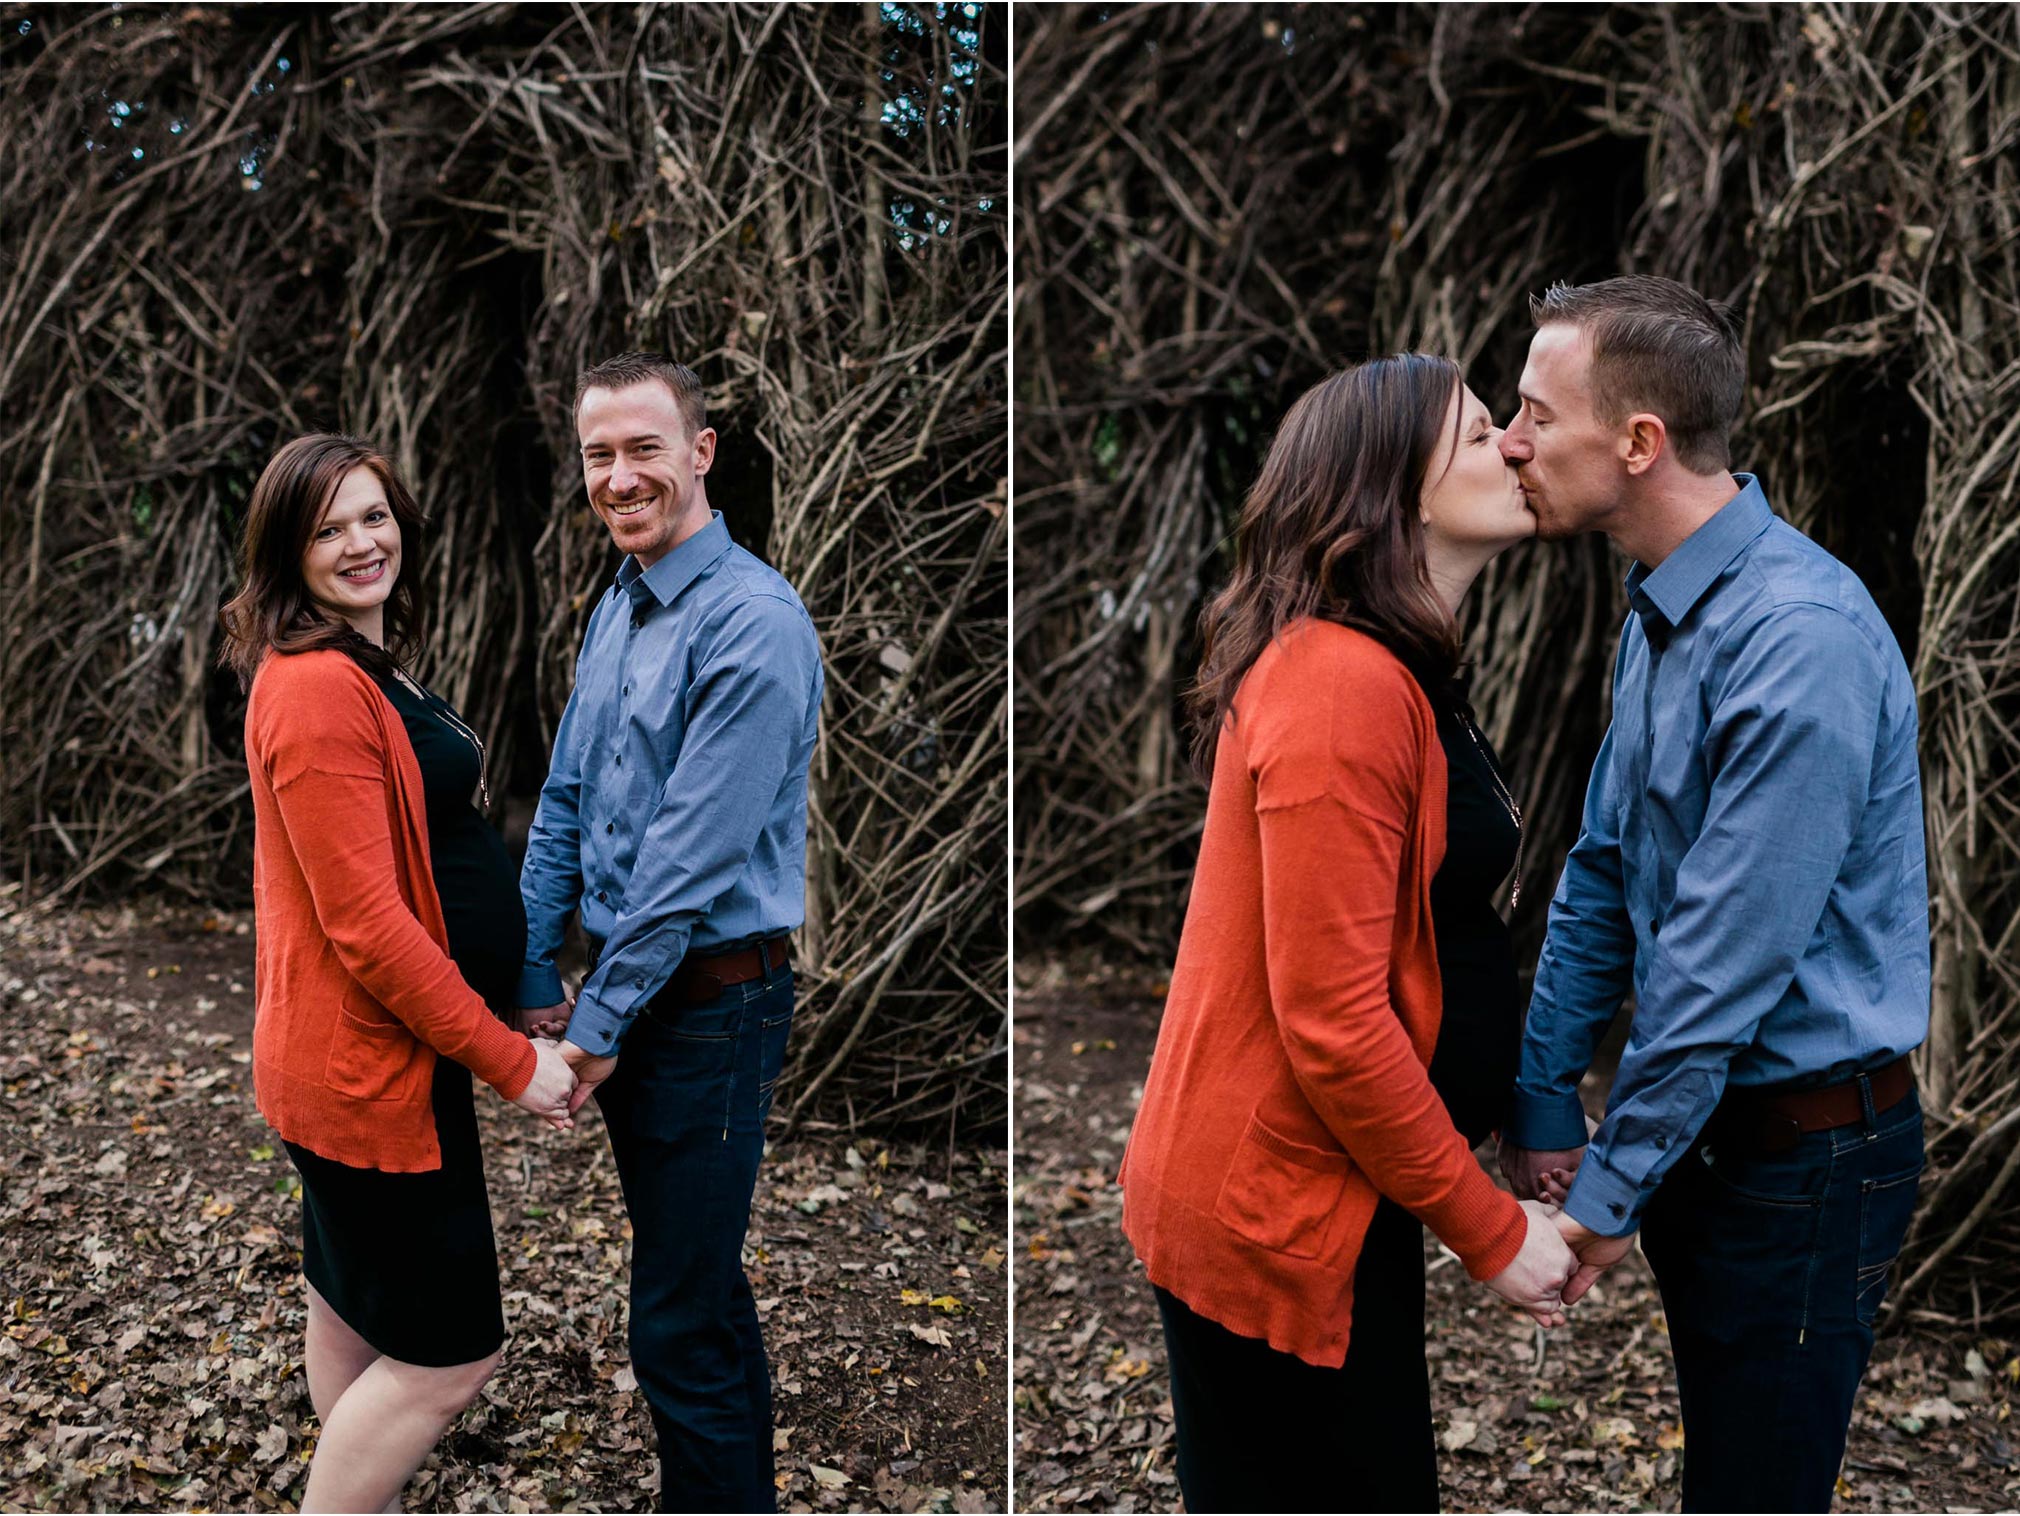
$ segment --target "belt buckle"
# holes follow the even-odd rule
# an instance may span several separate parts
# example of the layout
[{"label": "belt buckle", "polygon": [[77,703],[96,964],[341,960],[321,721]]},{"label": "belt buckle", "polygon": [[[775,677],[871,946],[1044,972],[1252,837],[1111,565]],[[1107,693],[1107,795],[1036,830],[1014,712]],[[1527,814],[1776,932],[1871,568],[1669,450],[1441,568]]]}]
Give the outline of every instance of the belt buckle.
[{"label": "belt buckle", "polygon": [[1759,1150],[1765,1154],[1776,1154],[1792,1150],[1802,1137],[1802,1126],[1796,1118],[1784,1115],[1770,1115],[1761,1120],[1758,1134]]}]

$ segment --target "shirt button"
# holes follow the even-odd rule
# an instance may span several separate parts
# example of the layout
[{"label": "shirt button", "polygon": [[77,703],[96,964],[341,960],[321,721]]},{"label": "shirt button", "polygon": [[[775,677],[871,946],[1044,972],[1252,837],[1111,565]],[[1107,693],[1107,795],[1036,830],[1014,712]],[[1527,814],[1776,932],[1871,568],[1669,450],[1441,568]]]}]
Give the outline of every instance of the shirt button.
[{"label": "shirt button", "polygon": [[642,975],[634,978],[634,986],[639,989],[645,988],[646,981]]},{"label": "shirt button", "polygon": [[622,754],[620,753],[615,756],[615,763],[617,766],[621,766],[623,761]]},{"label": "shirt button", "polygon": [[1648,925],[1650,936],[1659,936],[1659,921],[1654,918],[1650,918]]},{"label": "shirt button", "polygon": [[599,902],[607,903],[607,892],[603,891],[598,891],[597,898]]},{"label": "shirt button", "polygon": [[606,822],[606,834],[614,833],[614,823],[610,823]]},{"label": "shirt button", "polygon": [[629,689],[628,683],[622,687],[621,694],[628,697]]},{"label": "shirt button", "polygon": [[1619,1203],[1611,1203],[1608,1208],[1612,1215],[1617,1218],[1625,1217],[1625,1208],[1623,1204]]}]

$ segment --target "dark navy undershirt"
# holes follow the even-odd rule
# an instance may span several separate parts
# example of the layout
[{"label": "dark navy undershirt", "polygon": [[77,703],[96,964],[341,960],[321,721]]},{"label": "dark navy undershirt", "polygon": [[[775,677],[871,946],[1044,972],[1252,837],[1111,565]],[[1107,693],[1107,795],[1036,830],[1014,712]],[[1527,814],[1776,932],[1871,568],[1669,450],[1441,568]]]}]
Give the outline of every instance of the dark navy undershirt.
[{"label": "dark navy undershirt", "polygon": [[525,951],[526,921],[515,867],[501,837],[472,802],[480,779],[480,757],[470,738],[459,732],[447,717],[447,703],[417,695],[396,677],[374,676],[404,723],[422,773],[432,872],[447,928],[449,954],[464,979],[498,1013],[512,1012]]},{"label": "dark navy undershirt", "polygon": [[1477,747],[1460,715],[1460,697],[1447,691],[1430,693],[1448,769],[1447,841],[1444,859],[1431,885],[1432,916],[1442,983],[1443,1013],[1430,1076],[1460,1132],[1474,1145],[1502,1125],[1508,1114],[1519,1062],[1522,1012],[1510,931],[1494,907],[1493,897],[1516,861],[1519,833],[1488,766],[1492,750],[1482,733]]}]

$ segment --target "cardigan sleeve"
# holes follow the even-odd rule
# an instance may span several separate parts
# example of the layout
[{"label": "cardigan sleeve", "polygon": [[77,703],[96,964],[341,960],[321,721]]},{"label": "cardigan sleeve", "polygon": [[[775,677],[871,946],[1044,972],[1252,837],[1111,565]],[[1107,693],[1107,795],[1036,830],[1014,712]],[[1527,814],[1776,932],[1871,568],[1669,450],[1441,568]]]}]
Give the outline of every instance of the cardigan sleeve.
[{"label": "cardigan sleeve", "polygon": [[257,759],[266,771],[294,855],[308,886],[318,923],[347,972],[421,1041],[467,1067],[507,1099],[515,1099],[530,1083],[538,1057],[529,1039],[499,1022],[428,933],[400,893],[388,804],[381,726],[365,676],[341,654],[270,655],[296,666],[262,671],[282,676],[269,682],[252,724]]},{"label": "cardigan sleeve", "polygon": [[1305,1098],[1378,1190],[1417,1216],[1459,1256],[1475,1279],[1490,1278],[1514,1260],[1528,1227],[1518,1202],[1494,1186],[1456,1130],[1389,997],[1393,933],[1429,729],[1408,672],[1384,655],[1356,657],[1348,667],[1305,668],[1298,679],[1271,682],[1276,699],[1250,723],[1246,755],[1254,778],[1262,859],[1265,950],[1271,1001],[1287,1058]]}]

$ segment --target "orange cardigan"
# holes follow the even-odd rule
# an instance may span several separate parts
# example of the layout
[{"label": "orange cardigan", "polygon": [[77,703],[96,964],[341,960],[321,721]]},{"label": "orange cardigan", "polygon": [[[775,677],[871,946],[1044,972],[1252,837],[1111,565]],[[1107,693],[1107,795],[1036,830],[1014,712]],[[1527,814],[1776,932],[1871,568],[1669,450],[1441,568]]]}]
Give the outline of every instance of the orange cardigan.
[{"label": "orange cardigan", "polygon": [[256,946],[253,1064],[256,1103],[266,1120],[287,1140],[350,1166],[414,1173],[442,1167],[430,1100],[436,1055],[455,1058],[510,1100],[525,1090],[537,1062],[531,1041],[498,1020],[450,961],[441,906],[432,879],[421,771],[401,718],[367,674],[341,651],[267,655],[253,681],[244,731],[256,820],[254,875]]},{"label": "orange cardigan", "polygon": [[1381,1194],[1416,1214],[1481,1280],[1502,1271],[1519,1253],[1527,1218],[1472,1157],[1427,1077],[1442,1011],[1429,890],[1445,848],[1446,769],[1430,703],[1400,661],[1369,636],[1327,622],[1297,622],[1258,659],[1238,690],[1235,720],[1220,734],[1201,850],[1159,1037],[1123,1165],[1124,1227],[1150,1279],[1202,1315],[1317,1366],[1340,1366],[1348,1344],[1356,1259]]}]

